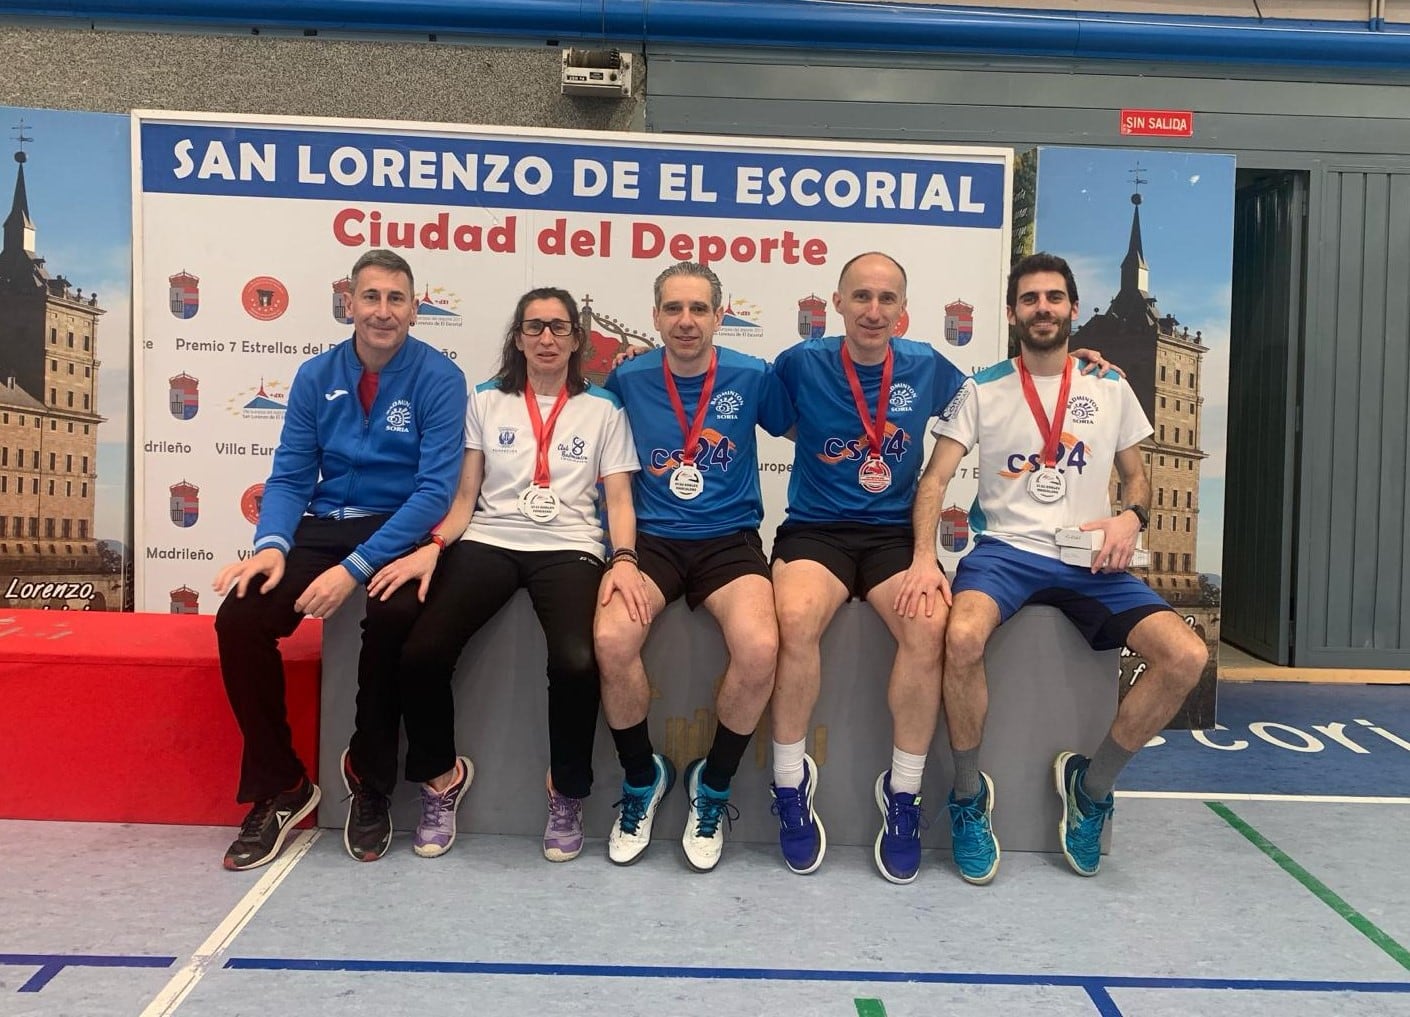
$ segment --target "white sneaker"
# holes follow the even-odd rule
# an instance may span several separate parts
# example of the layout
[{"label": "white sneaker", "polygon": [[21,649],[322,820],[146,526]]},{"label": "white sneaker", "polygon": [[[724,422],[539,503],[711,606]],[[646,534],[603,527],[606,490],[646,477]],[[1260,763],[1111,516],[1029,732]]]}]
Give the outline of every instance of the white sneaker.
[{"label": "white sneaker", "polygon": [[621,808],[608,837],[609,858],[614,864],[625,865],[636,862],[649,845],[656,807],[674,785],[676,774],[672,763],[659,753],[653,756],[657,778],[648,788],[636,788],[624,783],[621,799],[615,804]]},{"label": "white sneaker", "polygon": [[729,804],[729,791],[721,793],[702,785],[700,777],[706,761],[702,758],[691,762],[685,772],[685,788],[688,798],[688,815],[682,843],[686,859],[693,869],[700,872],[710,872],[719,862],[725,838],[720,824],[722,819],[731,822],[738,817],[738,811]]}]

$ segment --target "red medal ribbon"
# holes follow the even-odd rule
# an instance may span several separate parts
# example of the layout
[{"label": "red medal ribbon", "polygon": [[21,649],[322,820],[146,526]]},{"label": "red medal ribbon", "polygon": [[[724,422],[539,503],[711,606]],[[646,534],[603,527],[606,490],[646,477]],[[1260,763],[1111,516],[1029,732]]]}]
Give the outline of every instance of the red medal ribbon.
[{"label": "red medal ribbon", "polygon": [[1056,464],[1056,452],[1060,437],[1070,390],[1073,361],[1071,357],[1066,358],[1053,417],[1050,423],[1043,408],[1031,375],[1021,356],[1017,359],[1023,392],[1038,428],[1042,443],[1042,460],[1044,468],[1053,468]]},{"label": "red medal ribbon", "polygon": [[882,373],[876,418],[872,421],[857,371],[845,341],[841,344],[841,355],[845,373],[850,385],[859,417],[866,433],[871,457],[880,458],[885,434],[885,425],[894,365],[893,351],[888,342]]},{"label": "red medal ribbon", "polygon": [[712,348],[710,363],[705,375],[701,391],[693,419],[688,428],[684,407],[666,357],[662,357],[664,379],[669,398],[683,433],[684,445],[682,452],[683,465],[694,465],[696,447],[703,431],[703,424],[712,393],[717,371],[718,351]]},{"label": "red medal ribbon", "polygon": [[537,448],[537,453],[533,486],[547,488],[550,481],[548,461],[549,449],[555,424],[569,398],[566,385],[561,389],[551,410],[547,422],[543,420],[532,385],[525,379],[525,397],[529,416]]}]

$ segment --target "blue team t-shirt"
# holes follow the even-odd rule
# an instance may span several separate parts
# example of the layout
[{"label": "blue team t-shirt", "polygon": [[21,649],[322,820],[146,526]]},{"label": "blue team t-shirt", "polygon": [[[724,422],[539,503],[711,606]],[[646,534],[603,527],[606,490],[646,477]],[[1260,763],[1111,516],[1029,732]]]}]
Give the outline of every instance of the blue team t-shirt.
[{"label": "blue team t-shirt", "polygon": [[[621,400],[630,421],[641,468],[632,481],[638,530],[661,538],[706,539],[758,528],[764,516],[758,469],[756,425],[777,436],[786,433],[794,424],[793,403],[765,360],[716,346],[718,361],[715,383],[695,453],[695,465],[701,472],[705,484],[699,496],[686,502],[669,491],[669,475],[682,461],[683,430],[673,408],[664,381],[662,365],[665,354],[661,347],[637,356],[614,369],[604,386]],[[705,373],[687,379],[673,375],[688,423],[692,420],[704,383]]]},{"label": "blue team t-shirt", "polygon": [[[773,368],[797,409],[795,457],[788,490],[787,523],[857,522],[874,525],[909,524],[914,494],[923,465],[925,425],[945,407],[966,377],[932,346],[914,340],[892,339],[893,370],[882,456],[892,472],[889,488],[874,494],[860,486],[858,472],[868,451],[868,442],[841,359],[842,337],[808,339],[780,353]],[[875,415],[883,365],[855,365],[870,415]]]}]

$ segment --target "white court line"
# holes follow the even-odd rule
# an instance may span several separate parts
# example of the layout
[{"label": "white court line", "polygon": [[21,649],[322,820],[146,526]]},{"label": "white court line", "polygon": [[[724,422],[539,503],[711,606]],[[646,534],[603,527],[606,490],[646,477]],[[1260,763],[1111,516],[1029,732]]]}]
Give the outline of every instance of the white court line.
[{"label": "white court line", "polygon": [[300,833],[200,946],[191,957],[141,1013],[139,1017],[169,1017],[193,990],[201,979],[272,894],[321,835],[321,829],[315,828]]},{"label": "white court line", "polygon": [[1410,804],[1410,797],[1317,795],[1229,793],[1212,791],[1206,792],[1118,791],[1114,792],[1117,798],[1198,800],[1203,801],[1265,801],[1343,804]]}]

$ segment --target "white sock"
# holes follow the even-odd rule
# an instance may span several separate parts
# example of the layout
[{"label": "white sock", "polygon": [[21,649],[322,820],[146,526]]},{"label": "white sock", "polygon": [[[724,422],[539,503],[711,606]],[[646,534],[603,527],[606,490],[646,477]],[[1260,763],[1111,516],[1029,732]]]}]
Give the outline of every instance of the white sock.
[{"label": "white sock", "polygon": [[893,756],[891,769],[890,786],[893,793],[902,793],[917,794],[921,791],[922,780],[926,759],[926,754],[917,755],[905,752],[893,746]]},{"label": "white sock", "polygon": [[774,774],[774,783],[778,788],[797,788],[802,784],[804,777],[804,757],[806,746],[806,738],[793,743],[786,744],[774,741],[772,747]]}]

